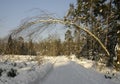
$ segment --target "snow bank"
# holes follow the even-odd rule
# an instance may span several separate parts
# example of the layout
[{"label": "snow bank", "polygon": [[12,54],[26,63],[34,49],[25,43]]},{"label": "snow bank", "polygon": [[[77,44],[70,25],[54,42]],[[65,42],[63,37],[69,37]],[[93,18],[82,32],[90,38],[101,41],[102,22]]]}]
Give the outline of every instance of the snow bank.
[{"label": "snow bank", "polygon": [[70,60],[76,62],[86,68],[91,68],[94,64],[95,63],[91,60],[89,60],[82,58],[78,59],[78,57],[77,59],[75,55],[71,55],[70,58],[72,59]]},{"label": "snow bank", "polygon": [[[49,74],[49,72],[52,68],[52,64],[51,63],[47,63],[43,65],[39,67],[40,66],[34,66],[31,70],[22,72],[20,75],[19,75],[14,79],[15,83],[15,84],[35,84],[35,81],[36,83],[39,79],[39,81],[43,79],[47,74],[48,72]],[[16,83],[16,82],[17,82],[18,83]],[[12,82],[12,84],[13,84],[13,83]]]},{"label": "snow bank", "polygon": [[0,61],[3,62],[7,60],[13,61],[17,61],[21,62],[25,61],[29,61],[35,58],[37,56],[25,55],[0,55]]},{"label": "snow bank", "polygon": [[[35,84],[35,82],[39,81],[37,80],[42,80],[52,68],[53,66],[53,64],[49,62],[47,62],[45,63],[40,66],[36,64],[32,64],[28,63],[27,65],[22,65],[23,63],[16,67],[12,66],[11,67],[11,63],[5,64],[3,65],[6,65],[1,68],[3,68],[3,67],[7,70],[10,70],[8,69],[13,68],[17,69],[18,73],[17,76],[13,77],[8,77],[6,73],[7,73],[7,71],[4,73],[2,73],[2,76],[0,78],[0,84]],[[20,65],[22,68],[19,68]]]}]

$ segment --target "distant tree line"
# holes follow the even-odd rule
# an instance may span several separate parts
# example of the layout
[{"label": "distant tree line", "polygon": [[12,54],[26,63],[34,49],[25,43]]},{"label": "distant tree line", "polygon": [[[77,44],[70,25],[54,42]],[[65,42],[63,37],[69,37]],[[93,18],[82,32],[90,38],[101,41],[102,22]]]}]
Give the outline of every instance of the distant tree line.
[{"label": "distant tree line", "polygon": [[[40,41],[40,42],[36,44],[36,48],[35,48],[37,52],[39,52],[40,55],[54,56],[67,55],[68,56],[74,54],[78,54],[80,51],[83,43],[84,42],[77,39],[81,39],[79,37],[77,38],[76,39],[74,33],[72,36],[72,31],[71,30],[67,30],[65,34],[65,38],[62,42],[61,40],[58,36],[56,39],[55,35],[51,35],[47,38],[42,41]],[[74,32],[76,32],[75,30]],[[81,40],[83,40],[82,38]]]},{"label": "distant tree line", "polygon": [[29,42],[24,42],[24,41],[23,37],[19,37],[18,39],[13,39],[11,35],[10,35],[7,42],[5,42],[1,40],[0,41],[0,54],[9,54],[22,55],[36,55],[36,53],[34,49],[34,44],[31,39]]},{"label": "distant tree line", "polygon": [[[80,51],[84,41],[83,42],[84,38],[83,37],[81,38],[78,36],[80,35],[78,31],[77,33],[76,29],[72,35],[72,31],[71,30],[67,30],[64,37],[65,37],[64,41],[60,41],[62,40],[58,37],[55,36],[57,35],[49,35],[49,37],[45,39],[40,41],[39,43],[33,42],[32,41],[32,40],[25,42],[23,37],[19,37],[15,39],[13,39],[11,35],[9,37],[7,42],[3,42],[1,38],[0,42],[0,54],[13,54],[17,55],[15,54],[22,55],[42,55],[53,56],[66,55],[68,56],[74,54],[78,54]],[[81,40],[83,41],[80,41]]]}]

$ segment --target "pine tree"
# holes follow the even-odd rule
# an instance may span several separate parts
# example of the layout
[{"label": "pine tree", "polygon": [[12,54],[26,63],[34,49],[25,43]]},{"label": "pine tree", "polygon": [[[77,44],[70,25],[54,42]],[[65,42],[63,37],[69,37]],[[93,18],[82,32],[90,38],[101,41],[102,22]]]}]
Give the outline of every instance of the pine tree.
[{"label": "pine tree", "polygon": [[32,55],[34,54],[34,46],[32,40],[30,40],[29,43],[29,54]]},{"label": "pine tree", "polygon": [[[120,1],[118,0],[108,0],[110,1],[106,0],[77,0],[77,5],[75,9],[75,7],[72,9],[76,10],[71,13],[73,14],[68,14],[71,12],[68,12],[67,16],[69,16],[68,18],[66,17],[68,20],[71,15],[73,16],[73,20],[74,22],[78,22],[78,21],[81,23],[77,23],[81,25],[82,24],[86,27],[88,27],[90,31],[94,34],[100,39],[101,39],[104,44],[106,44],[106,46],[110,54],[109,60],[108,61],[108,65],[111,66],[113,65],[113,60],[114,62],[113,58],[115,57],[115,48],[117,41],[116,42],[117,38],[118,40],[117,33],[120,29],[120,24],[118,24],[120,17]],[[86,34],[86,49],[88,48],[87,52],[88,51],[91,49],[92,49],[92,55],[94,55],[94,51],[100,52],[100,48],[99,48],[100,46],[93,45],[98,43],[97,42]]]},{"label": "pine tree", "polygon": [[8,53],[6,54],[13,54],[14,50],[14,44],[11,34],[8,39],[7,48],[6,52]]},{"label": "pine tree", "polygon": [[68,55],[72,54],[72,47],[73,39],[72,32],[69,30],[67,30],[65,34],[65,44],[66,50],[65,51],[66,55]]}]

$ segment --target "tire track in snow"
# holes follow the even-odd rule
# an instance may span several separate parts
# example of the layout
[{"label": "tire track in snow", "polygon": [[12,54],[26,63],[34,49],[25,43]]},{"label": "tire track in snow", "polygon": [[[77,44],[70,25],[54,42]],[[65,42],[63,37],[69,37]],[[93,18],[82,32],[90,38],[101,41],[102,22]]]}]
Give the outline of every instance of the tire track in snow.
[{"label": "tire track in snow", "polygon": [[[41,74],[38,74],[38,78],[33,82],[29,83],[32,84],[41,84],[44,80],[49,74],[53,69],[53,67],[55,64],[57,60],[55,59],[54,61],[50,62],[52,64],[50,66],[46,67],[47,69],[45,69],[45,73],[41,78]],[[50,68],[48,68],[48,67],[49,67]]]}]

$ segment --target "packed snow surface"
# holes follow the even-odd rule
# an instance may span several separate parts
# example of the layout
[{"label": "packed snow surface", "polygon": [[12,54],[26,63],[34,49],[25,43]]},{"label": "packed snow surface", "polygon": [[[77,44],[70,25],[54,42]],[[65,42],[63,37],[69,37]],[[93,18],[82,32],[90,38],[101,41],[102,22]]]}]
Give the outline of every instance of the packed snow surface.
[{"label": "packed snow surface", "polygon": [[55,63],[52,71],[50,71],[52,72],[48,74],[47,77],[44,78],[44,81],[41,81],[37,84],[120,84],[120,82],[114,82],[114,81],[110,79],[106,79],[104,76],[104,74],[101,74],[92,69],[88,68],[90,69],[87,69],[76,62],[74,61],[69,60],[64,57],[58,57],[56,63]]}]

